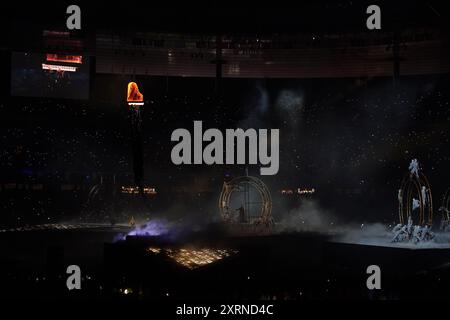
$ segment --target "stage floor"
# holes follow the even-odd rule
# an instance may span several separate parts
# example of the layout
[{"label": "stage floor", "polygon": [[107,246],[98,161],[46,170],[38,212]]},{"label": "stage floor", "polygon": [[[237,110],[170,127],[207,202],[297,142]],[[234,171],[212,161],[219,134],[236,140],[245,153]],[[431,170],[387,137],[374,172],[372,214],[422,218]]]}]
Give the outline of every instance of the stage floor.
[{"label": "stage floor", "polygon": [[[449,299],[450,295],[446,284],[450,279],[450,248],[409,248],[342,243],[333,241],[333,236],[314,233],[296,233],[265,236],[229,237],[198,234],[180,238],[144,237],[131,236],[124,240],[116,240],[130,229],[124,226],[69,229],[51,229],[0,233],[0,247],[2,254],[0,260],[1,280],[9,296],[20,297],[24,294],[29,297],[51,298],[55,297],[72,298],[65,287],[66,269],[69,264],[80,265],[84,275],[84,289],[76,298],[120,298],[124,288],[131,288],[137,299],[166,299],[168,292],[173,299],[233,299],[265,299],[269,298],[302,300],[307,299]],[[214,248],[236,250],[237,254],[207,266],[191,270],[182,266],[162,255],[148,255],[148,247],[170,248]],[[366,289],[367,267],[374,264],[380,266],[382,274],[382,290],[374,293]]]}]

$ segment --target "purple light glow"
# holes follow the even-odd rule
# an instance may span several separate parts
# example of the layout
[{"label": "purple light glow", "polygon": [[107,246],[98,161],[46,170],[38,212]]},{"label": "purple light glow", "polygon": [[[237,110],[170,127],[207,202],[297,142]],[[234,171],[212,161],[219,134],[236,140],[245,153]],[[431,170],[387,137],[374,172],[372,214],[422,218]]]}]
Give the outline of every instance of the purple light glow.
[{"label": "purple light glow", "polygon": [[114,241],[120,241],[125,240],[127,235],[136,236],[158,236],[165,235],[169,233],[169,225],[167,221],[163,220],[155,219],[143,225],[136,226],[134,229],[126,234],[120,234],[115,236]]},{"label": "purple light glow", "polygon": [[146,224],[139,226],[138,226],[133,230],[128,233],[128,235],[139,236],[158,236],[166,234],[169,232],[169,229],[167,221],[163,220],[152,220]]}]

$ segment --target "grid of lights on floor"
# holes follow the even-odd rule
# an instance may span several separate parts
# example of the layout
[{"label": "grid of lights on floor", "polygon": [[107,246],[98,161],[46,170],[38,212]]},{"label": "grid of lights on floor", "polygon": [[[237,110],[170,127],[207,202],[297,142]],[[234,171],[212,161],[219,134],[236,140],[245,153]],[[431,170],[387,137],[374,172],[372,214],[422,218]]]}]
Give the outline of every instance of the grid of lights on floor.
[{"label": "grid of lights on floor", "polygon": [[[174,260],[179,264],[189,269],[195,269],[215,262],[231,256],[237,253],[237,250],[217,249],[206,248],[198,249],[190,249],[183,248],[179,249],[165,249],[164,252],[167,256]],[[161,253],[162,249],[155,247],[149,247],[146,251],[155,254]]]}]

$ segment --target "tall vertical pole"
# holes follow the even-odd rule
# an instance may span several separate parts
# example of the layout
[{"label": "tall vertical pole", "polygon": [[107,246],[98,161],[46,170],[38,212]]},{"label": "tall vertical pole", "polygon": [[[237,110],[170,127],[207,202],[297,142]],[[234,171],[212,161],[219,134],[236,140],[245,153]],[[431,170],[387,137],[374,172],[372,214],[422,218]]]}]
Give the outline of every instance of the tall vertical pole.
[{"label": "tall vertical pole", "polygon": [[143,163],[142,131],[142,126],[141,109],[144,104],[143,95],[139,92],[139,88],[135,82],[131,82],[128,84],[127,95],[127,102],[130,109],[131,125],[131,138],[133,157],[133,164],[134,180],[135,184],[139,189],[142,195],[143,193],[143,178],[144,174]]}]

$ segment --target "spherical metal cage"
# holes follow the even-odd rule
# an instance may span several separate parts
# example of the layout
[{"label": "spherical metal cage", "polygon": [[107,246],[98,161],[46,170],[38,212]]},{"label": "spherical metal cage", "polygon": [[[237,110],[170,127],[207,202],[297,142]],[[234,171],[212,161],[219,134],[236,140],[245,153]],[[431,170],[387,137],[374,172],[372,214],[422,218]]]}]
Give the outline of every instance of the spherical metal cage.
[{"label": "spherical metal cage", "polygon": [[230,209],[231,200],[234,193],[239,192],[244,192],[250,188],[254,189],[259,195],[261,200],[260,202],[260,212],[252,218],[247,220],[245,223],[256,225],[262,225],[269,226],[273,224],[272,213],[272,201],[270,193],[266,185],[262,181],[257,178],[249,176],[243,176],[235,178],[228,182],[224,182],[222,191],[219,200],[219,207],[221,216],[224,222],[231,223],[235,222],[233,212],[234,210]]}]

